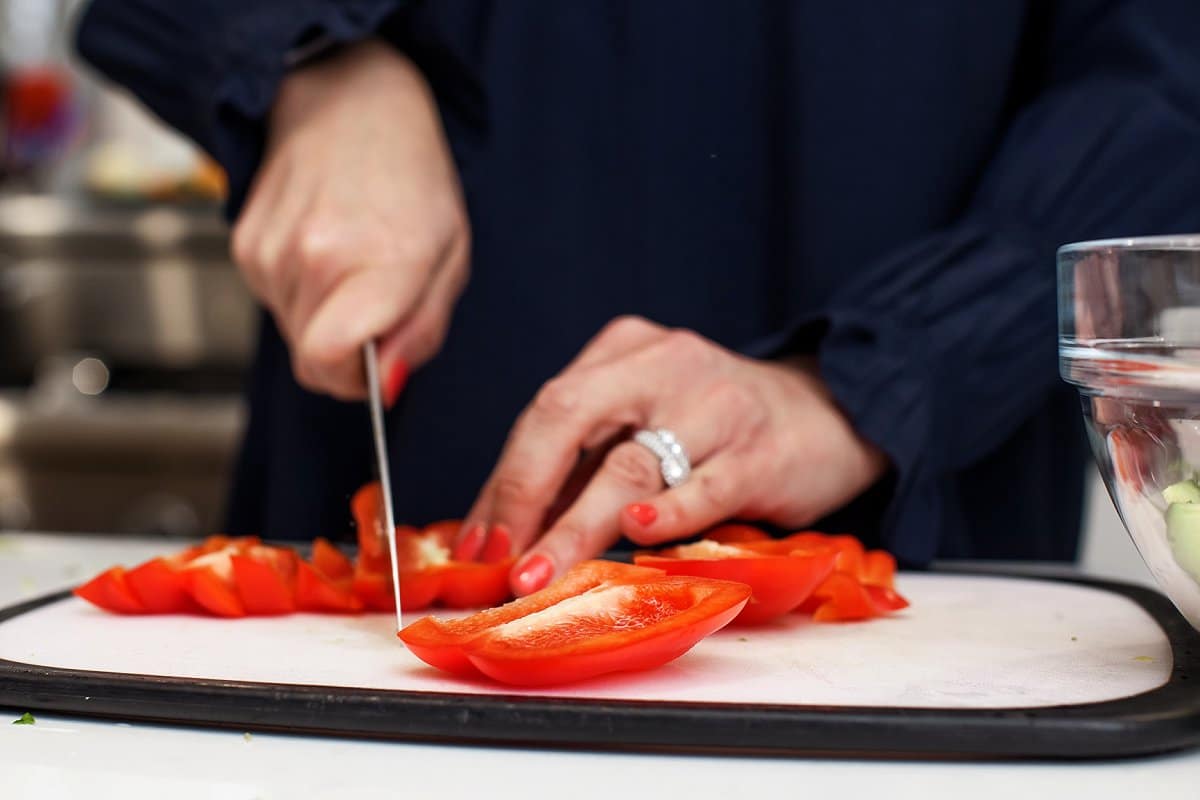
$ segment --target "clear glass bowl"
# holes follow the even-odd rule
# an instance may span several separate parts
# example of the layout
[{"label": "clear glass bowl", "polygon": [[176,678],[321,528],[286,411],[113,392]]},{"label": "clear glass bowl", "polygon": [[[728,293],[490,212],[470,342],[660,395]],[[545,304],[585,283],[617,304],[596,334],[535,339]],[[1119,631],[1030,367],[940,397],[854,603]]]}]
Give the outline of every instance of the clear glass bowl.
[{"label": "clear glass bowl", "polygon": [[1083,242],[1062,247],[1058,253],[1059,352],[1061,376],[1079,389],[1091,447],[1109,493],[1126,528],[1159,585],[1194,627],[1200,630],[1200,235]]}]

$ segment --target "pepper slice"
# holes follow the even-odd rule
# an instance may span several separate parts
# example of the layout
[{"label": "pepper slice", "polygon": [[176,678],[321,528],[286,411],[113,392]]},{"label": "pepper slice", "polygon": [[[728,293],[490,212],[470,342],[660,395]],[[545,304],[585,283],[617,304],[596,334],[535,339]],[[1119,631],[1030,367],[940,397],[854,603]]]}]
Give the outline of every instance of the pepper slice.
[{"label": "pepper slice", "polygon": [[318,537],[312,545],[311,563],[299,559],[296,564],[296,608],[303,611],[343,613],[353,613],[363,610],[363,603],[353,592],[353,580],[354,568],[351,561],[326,539]]},{"label": "pepper slice", "polygon": [[736,547],[765,554],[783,555],[799,549],[809,551],[830,547],[836,554],[833,572],[795,609],[801,613],[812,613],[815,621],[821,622],[866,620],[908,607],[909,602],[894,589],[895,557],[883,550],[866,550],[858,539],[849,535],[830,535],[814,531],[802,531],[780,539],[753,535],[753,526],[729,525],[713,529],[706,536],[714,539],[737,542]]},{"label": "pepper slice", "polygon": [[147,612],[145,608],[129,587],[125,570],[119,566],[114,566],[74,590],[75,595],[101,608],[112,612],[124,614],[139,614]]},{"label": "pepper slice", "polygon": [[463,649],[466,644],[487,630],[534,613],[605,583],[656,578],[666,574],[661,571],[608,561],[595,560],[582,562],[569,569],[563,576],[543,589],[498,607],[485,610],[464,618],[449,620],[425,617],[405,627],[398,635],[417,657],[434,667],[462,677],[477,677],[481,673],[468,659]]},{"label": "pepper slice", "polygon": [[[465,664],[495,680],[513,685],[534,686],[574,682],[613,672],[648,669],[662,665],[690,650],[697,642],[730,622],[744,607],[752,591],[748,585],[733,582],[684,576],[667,576],[656,570],[640,574],[626,573],[600,580],[583,592],[577,589],[602,577],[608,568],[597,562],[583,562],[554,584],[509,605],[447,624],[426,618],[405,628],[399,635],[419,658],[458,675],[467,674]],[[452,633],[439,639],[438,633],[449,625]]]},{"label": "pepper slice", "polygon": [[128,571],[125,576],[129,587],[141,603],[146,613],[156,614],[169,613],[198,613],[203,611],[202,607],[194,600],[188,591],[181,571],[184,564],[199,554],[199,548],[192,548],[176,556],[154,558]]},{"label": "pepper slice", "polygon": [[743,539],[741,544],[724,544],[706,539],[699,542],[672,547],[649,554],[635,555],[635,564],[660,569],[671,575],[685,575],[740,582],[750,586],[754,593],[736,619],[737,624],[759,624],[794,610],[832,573],[839,552],[828,546],[811,549],[796,547],[778,548],[778,553],[766,553],[752,547],[758,540]]},{"label": "pepper slice", "polygon": [[[494,606],[511,596],[507,575],[515,561],[501,541],[488,542],[492,554],[503,556],[489,563],[456,561],[452,559],[452,542],[461,524],[456,519],[433,523],[421,530],[406,526],[398,526],[395,532],[400,576],[401,604],[406,611],[426,608],[436,603],[452,608],[473,608]],[[354,567],[353,590],[367,607],[378,610],[395,610],[395,600],[392,592],[388,545],[380,524],[378,511],[381,501],[381,488],[377,481],[362,487],[352,499],[352,509],[357,523],[359,554]]]}]

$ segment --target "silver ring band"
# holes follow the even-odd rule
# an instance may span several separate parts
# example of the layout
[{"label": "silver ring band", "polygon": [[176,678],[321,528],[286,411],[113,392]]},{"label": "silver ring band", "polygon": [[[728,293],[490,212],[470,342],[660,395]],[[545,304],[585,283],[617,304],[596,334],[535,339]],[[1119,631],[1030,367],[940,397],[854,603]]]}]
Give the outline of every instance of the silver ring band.
[{"label": "silver ring band", "polygon": [[664,428],[654,430],[646,429],[639,430],[633,437],[635,441],[648,449],[658,457],[660,464],[660,472],[665,484],[672,489],[687,480],[691,471],[691,463],[686,449],[672,431]]}]

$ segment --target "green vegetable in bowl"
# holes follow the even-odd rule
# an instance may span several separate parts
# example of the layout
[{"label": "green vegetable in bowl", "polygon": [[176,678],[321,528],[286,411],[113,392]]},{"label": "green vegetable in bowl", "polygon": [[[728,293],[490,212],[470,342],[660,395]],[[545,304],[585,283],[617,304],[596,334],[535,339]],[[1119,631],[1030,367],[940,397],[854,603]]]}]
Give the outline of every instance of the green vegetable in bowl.
[{"label": "green vegetable in bowl", "polygon": [[1200,486],[1193,480],[1185,480],[1168,486],[1162,493],[1164,500],[1169,504],[1181,503],[1192,504],[1200,503]]},{"label": "green vegetable in bowl", "polygon": [[1200,488],[1194,480],[1187,480],[1169,486],[1163,492],[1164,499],[1169,503],[1166,513],[1167,537],[1176,563],[1200,583]]},{"label": "green vegetable in bowl", "polygon": [[21,725],[30,725],[35,724],[35,717],[29,712],[24,712],[21,716],[12,722],[12,724]]}]

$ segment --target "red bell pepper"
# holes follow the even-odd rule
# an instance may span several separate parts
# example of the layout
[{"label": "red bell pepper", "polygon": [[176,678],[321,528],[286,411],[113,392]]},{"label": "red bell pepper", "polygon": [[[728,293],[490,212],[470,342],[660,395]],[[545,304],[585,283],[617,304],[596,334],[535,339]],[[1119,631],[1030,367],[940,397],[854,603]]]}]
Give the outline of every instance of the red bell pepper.
[{"label": "red bell pepper", "polygon": [[[507,553],[508,547],[494,535],[489,543],[489,555],[499,559],[489,562],[462,562],[451,559],[453,539],[461,524],[454,519],[431,524],[422,530],[399,525],[395,532],[400,578],[400,602],[405,610],[423,609],[437,603],[450,608],[476,608],[496,605],[511,596],[507,575],[516,559]],[[375,482],[362,487],[352,499],[352,508],[358,526],[359,555],[354,567],[353,591],[369,609],[395,610],[395,602],[391,582],[389,545],[379,524],[381,499],[379,483]]]},{"label": "red bell pepper", "polygon": [[128,584],[126,571],[121,566],[114,566],[74,590],[75,595],[101,608],[115,613],[128,614],[146,613],[147,609],[135,595]]},{"label": "red bell pepper", "polygon": [[427,617],[409,626],[398,634],[418,657],[432,665],[461,676],[482,674],[503,683],[532,686],[569,683],[617,671],[641,670],[659,666],[689,651],[698,641],[732,621],[750,599],[751,587],[733,582],[681,576],[666,576],[662,572],[600,562],[584,562],[544,589],[500,608],[484,611],[462,620],[443,622]]},{"label": "red bell pepper", "polygon": [[772,539],[764,535],[755,537],[753,526],[729,525],[713,529],[704,536],[738,542],[737,547],[765,554],[782,555],[799,550],[811,552],[823,548],[832,548],[836,553],[833,572],[794,609],[800,612],[813,614],[814,620],[819,622],[865,620],[906,608],[910,603],[893,589],[897,561],[891,554],[881,550],[866,551],[859,540],[850,535],[830,535],[813,531],[802,531],[780,539]]},{"label": "red bell pepper", "polygon": [[665,574],[660,571],[613,562],[596,560],[583,562],[570,569],[560,578],[541,590],[498,607],[485,610],[465,618],[450,620],[425,617],[405,627],[399,636],[418,657],[430,665],[463,677],[478,676],[479,672],[466,657],[463,646],[486,630],[542,610],[570,597],[578,595],[606,582],[656,577]]},{"label": "red bell pepper", "polygon": [[765,622],[796,609],[832,573],[837,551],[829,547],[806,549],[793,546],[779,553],[765,553],[753,547],[757,540],[744,539],[741,544],[723,544],[709,540],[667,548],[654,553],[635,555],[635,564],[660,569],[671,575],[687,575],[745,583],[753,589],[753,595],[735,620],[740,624],[755,624]]},{"label": "red bell pepper", "polygon": [[350,560],[326,539],[318,537],[312,545],[311,563],[298,559],[296,563],[296,608],[303,611],[318,612],[353,613],[363,610],[363,601],[354,594],[352,583],[354,568]]}]

